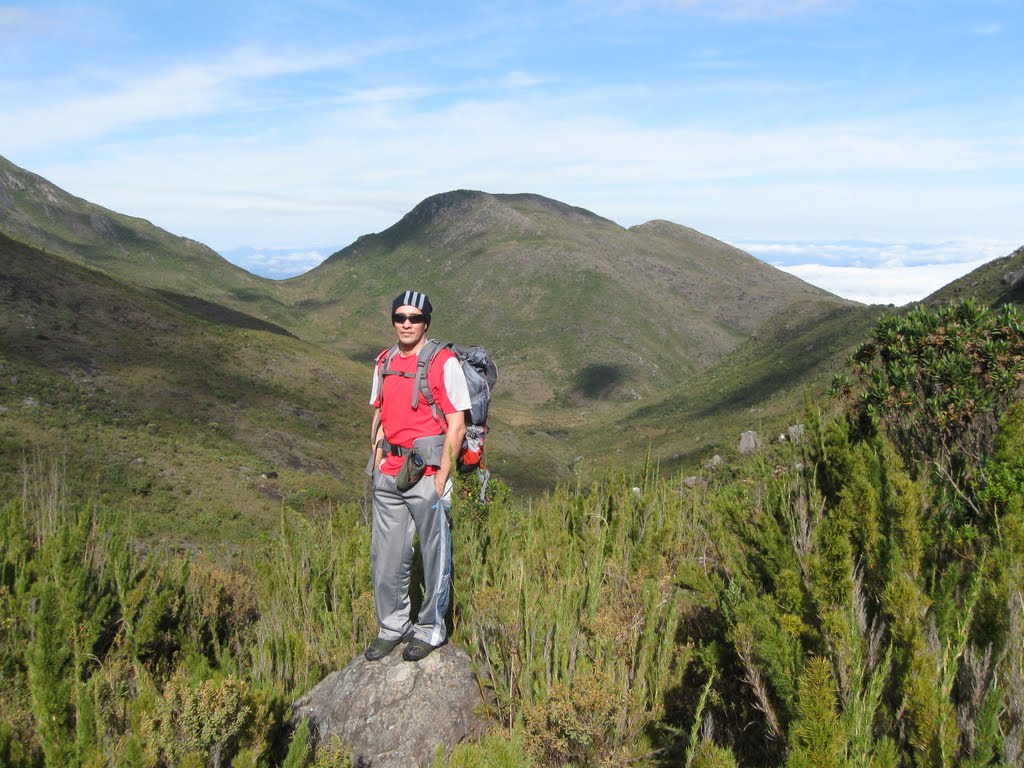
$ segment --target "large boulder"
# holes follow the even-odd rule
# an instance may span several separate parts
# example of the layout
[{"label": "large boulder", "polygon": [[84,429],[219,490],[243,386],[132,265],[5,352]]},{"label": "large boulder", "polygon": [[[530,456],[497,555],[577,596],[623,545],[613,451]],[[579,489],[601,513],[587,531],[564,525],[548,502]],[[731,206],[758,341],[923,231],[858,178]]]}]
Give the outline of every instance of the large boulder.
[{"label": "large boulder", "polygon": [[464,739],[482,734],[487,727],[483,715],[482,686],[472,669],[469,656],[460,649],[447,645],[436,650],[420,662],[405,662],[401,657],[401,646],[379,662],[368,662],[360,655],[344,669],[330,674],[293,704],[295,722],[307,717],[310,721],[310,732],[318,743],[334,737],[351,746],[351,765],[378,768],[408,768],[431,765],[439,746],[447,751]]}]

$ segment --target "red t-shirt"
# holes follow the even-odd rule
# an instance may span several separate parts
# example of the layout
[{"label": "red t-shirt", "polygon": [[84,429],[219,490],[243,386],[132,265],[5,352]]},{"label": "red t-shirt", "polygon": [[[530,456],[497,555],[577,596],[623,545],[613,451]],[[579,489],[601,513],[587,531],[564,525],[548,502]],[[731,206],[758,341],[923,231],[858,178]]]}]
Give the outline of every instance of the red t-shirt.
[{"label": "red t-shirt", "polygon": [[[381,421],[386,439],[393,445],[410,448],[416,438],[444,433],[448,427],[443,415],[461,411],[450,400],[444,384],[445,362],[456,357],[449,349],[441,349],[435,357],[427,372],[427,382],[435,403],[443,414],[439,419],[435,418],[429,404],[421,393],[417,407],[414,411],[411,406],[415,386],[415,378],[398,375],[383,376],[383,398],[379,391],[372,405],[381,408]],[[389,369],[400,372],[415,374],[417,366],[417,355],[402,356],[396,353],[389,362]],[[387,453],[381,468],[385,474],[396,476],[404,459]],[[429,466],[425,474],[433,474],[434,468]],[[377,363],[377,371],[382,366],[382,361]]]}]

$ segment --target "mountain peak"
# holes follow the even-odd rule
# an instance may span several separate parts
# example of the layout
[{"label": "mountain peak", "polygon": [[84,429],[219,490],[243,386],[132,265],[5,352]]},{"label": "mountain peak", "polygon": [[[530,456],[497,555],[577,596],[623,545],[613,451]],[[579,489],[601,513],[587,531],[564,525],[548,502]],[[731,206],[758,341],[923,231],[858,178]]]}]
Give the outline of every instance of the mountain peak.
[{"label": "mountain peak", "polygon": [[455,190],[430,196],[422,201],[394,225],[379,235],[386,240],[392,242],[404,241],[412,237],[423,237],[433,245],[443,249],[455,248],[477,237],[499,233],[512,237],[537,235],[547,228],[546,220],[554,219],[561,222],[589,223],[619,226],[583,208],[575,207],[534,193],[494,194],[473,190]]}]

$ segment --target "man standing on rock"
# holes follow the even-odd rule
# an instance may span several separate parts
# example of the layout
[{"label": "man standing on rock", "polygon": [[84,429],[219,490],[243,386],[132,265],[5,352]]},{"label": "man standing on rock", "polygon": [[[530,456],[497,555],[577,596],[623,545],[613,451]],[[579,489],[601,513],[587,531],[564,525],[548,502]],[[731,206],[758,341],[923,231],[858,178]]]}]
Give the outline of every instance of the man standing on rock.
[{"label": "man standing on rock", "polygon": [[[372,581],[379,627],[378,637],[364,650],[365,659],[376,662],[408,639],[402,658],[408,661],[420,661],[447,640],[445,618],[449,604],[451,571],[450,509],[452,485],[450,475],[466,432],[464,411],[470,408],[470,395],[460,363],[449,349],[441,349],[431,360],[418,361],[426,343],[433,305],[425,294],[406,290],[392,301],[392,318],[398,343],[377,357],[370,401],[375,410],[371,432],[371,471],[373,478]],[[411,621],[410,585],[414,534],[418,534],[423,566],[424,598],[415,626]]]}]

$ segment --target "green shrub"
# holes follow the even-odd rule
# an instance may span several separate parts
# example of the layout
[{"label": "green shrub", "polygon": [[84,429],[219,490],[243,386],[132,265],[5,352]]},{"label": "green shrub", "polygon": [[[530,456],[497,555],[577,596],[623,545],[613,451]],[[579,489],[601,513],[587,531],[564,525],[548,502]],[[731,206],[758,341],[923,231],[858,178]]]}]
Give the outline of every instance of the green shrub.
[{"label": "green shrub", "polygon": [[216,676],[198,682],[191,680],[183,670],[178,670],[167,682],[151,708],[144,708],[141,719],[141,736],[164,765],[177,766],[191,760],[201,765],[212,759],[228,762],[236,752],[243,739],[254,727],[257,721],[257,700],[247,683],[230,676]]},{"label": "green shrub", "polygon": [[[1012,381],[984,361],[1005,361],[1020,340],[1005,336],[1016,316],[961,307],[884,320],[857,360],[862,390],[836,419],[809,412],[802,444],[767,447],[754,456],[703,474],[694,486],[647,468],[637,476],[610,475],[597,483],[522,502],[494,484],[484,504],[470,481],[455,494],[452,641],[469,650],[494,729],[481,741],[456,747],[446,761],[455,766],[647,764],[738,765],[974,766],[1019,764],[1024,757],[1024,500],[1024,411]],[[26,474],[26,491],[0,510],[0,760],[17,766],[325,765],[349,760],[346,744],[324,744],[313,754],[301,728],[289,737],[288,702],[362,651],[376,631],[370,578],[370,530],[359,505],[337,506],[318,489],[294,494],[281,509],[280,534],[231,561],[131,547],[128,518],[68,500],[59,462],[36,461]]]}]

